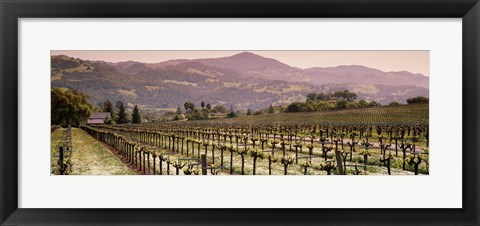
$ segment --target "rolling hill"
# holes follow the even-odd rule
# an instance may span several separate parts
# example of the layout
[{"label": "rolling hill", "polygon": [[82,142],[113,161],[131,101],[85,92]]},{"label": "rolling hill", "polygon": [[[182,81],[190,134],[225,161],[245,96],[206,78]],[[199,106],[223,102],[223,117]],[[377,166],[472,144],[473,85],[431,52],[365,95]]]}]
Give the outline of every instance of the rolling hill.
[{"label": "rolling hill", "polygon": [[175,108],[188,101],[198,104],[202,101],[215,105],[222,104],[228,107],[232,106],[239,109],[259,109],[267,107],[271,104],[278,105],[285,105],[295,101],[303,101],[307,93],[312,91],[319,92],[341,90],[348,89],[358,94],[359,99],[373,100],[385,104],[394,101],[405,103],[407,98],[418,96],[428,96],[428,77],[408,72],[384,72],[376,69],[355,65],[348,65],[326,68],[318,68],[302,69],[290,66],[278,61],[247,52],[243,52],[229,57],[188,60],[173,60],[157,63],[144,63],[132,61],[116,63],[76,59],[62,55],[51,57],[52,68],[51,73],[52,86],[78,89],[90,95],[93,103],[103,102],[107,99],[113,101],[121,100],[130,104],[137,104],[154,108]]}]

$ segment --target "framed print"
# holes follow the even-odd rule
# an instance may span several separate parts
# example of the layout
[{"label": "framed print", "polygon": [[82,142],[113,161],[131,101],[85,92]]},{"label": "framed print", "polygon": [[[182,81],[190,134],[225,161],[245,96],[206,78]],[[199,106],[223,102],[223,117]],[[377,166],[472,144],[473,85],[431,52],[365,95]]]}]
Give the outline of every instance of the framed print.
[{"label": "framed print", "polygon": [[371,224],[438,225],[478,225],[478,143],[479,9],[478,1],[317,1],[265,1],[247,2],[225,1],[116,1],[41,1],[2,1],[1,117],[1,187],[0,213],[1,225],[60,225],[271,224],[360,225]]}]

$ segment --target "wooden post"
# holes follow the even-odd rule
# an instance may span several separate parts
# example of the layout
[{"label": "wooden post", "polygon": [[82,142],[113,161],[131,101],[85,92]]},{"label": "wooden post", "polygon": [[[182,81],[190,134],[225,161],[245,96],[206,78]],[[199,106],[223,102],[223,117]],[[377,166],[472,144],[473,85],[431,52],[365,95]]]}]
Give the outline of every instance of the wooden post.
[{"label": "wooden post", "polygon": [[337,150],[338,151],[335,151],[336,158],[337,164],[337,168],[340,175],[344,175],[343,168],[343,164],[341,154],[341,152]]},{"label": "wooden post", "polygon": [[59,149],[59,161],[60,167],[59,171],[60,175],[64,175],[64,153],[63,146],[60,146]]},{"label": "wooden post", "polygon": [[206,167],[207,167],[206,155],[201,155],[201,160],[200,158],[202,170],[202,175],[207,175],[207,171]]}]

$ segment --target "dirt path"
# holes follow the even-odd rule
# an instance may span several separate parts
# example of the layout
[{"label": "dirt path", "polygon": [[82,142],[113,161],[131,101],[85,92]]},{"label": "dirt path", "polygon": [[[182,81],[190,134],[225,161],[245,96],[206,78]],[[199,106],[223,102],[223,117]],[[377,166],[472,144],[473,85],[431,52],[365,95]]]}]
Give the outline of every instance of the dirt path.
[{"label": "dirt path", "polygon": [[73,147],[74,151],[72,155],[72,161],[73,165],[71,174],[74,175],[135,175],[137,173],[126,165],[100,142],[81,129],[73,128],[72,129]]}]

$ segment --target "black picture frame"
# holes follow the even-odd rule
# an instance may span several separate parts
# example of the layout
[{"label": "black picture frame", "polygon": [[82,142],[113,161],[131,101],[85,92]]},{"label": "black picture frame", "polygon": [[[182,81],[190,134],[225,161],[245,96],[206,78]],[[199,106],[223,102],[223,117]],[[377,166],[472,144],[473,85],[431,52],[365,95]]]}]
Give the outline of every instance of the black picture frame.
[{"label": "black picture frame", "polygon": [[[1,25],[0,98],[0,225],[188,225],[241,225],[245,224],[260,225],[297,225],[301,224],[324,225],[471,225],[479,225],[479,149],[479,101],[480,7],[478,0],[289,0],[243,0],[145,0],[141,1],[129,0],[112,1],[74,0],[0,0]],[[213,17],[217,18],[246,17],[280,17],[293,18],[298,17],[397,18],[463,18],[462,26],[463,44],[462,107],[463,123],[463,175],[463,208],[459,209],[28,209],[18,208],[18,159],[17,155],[18,139],[18,18],[72,18],[173,17]]]}]

